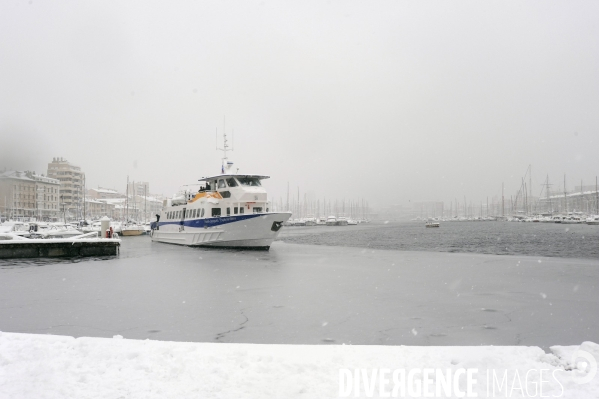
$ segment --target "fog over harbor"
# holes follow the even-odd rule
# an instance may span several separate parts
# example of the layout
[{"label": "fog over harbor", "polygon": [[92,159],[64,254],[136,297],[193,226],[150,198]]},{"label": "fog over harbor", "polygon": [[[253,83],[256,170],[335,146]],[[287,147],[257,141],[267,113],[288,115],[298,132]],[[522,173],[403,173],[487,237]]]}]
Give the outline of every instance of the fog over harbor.
[{"label": "fog over harbor", "polygon": [[113,187],[123,191],[127,179],[149,181],[153,192],[171,195],[180,185],[196,181],[199,177],[220,172],[220,153],[215,150],[215,130],[233,132],[235,150],[230,156],[241,172],[270,174],[267,187],[274,200],[286,196],[287,185],[320,198],[367,198],[374,207],[420,200],[482,200],[488,195],[500,195],[502,181],[507,192],[515,194],[528,167],[532,164],[533,192],[537,195],[547,176],[558,185],[566,174],[569,186],[594,183],[598,170],[597,144],[599,128],[599,31],[597,2],[344,2],[157,2],[27,2],[7,0],[0,3],[0,168],[45,172],[53,157],[64,157],[85,171],[88,187]]},{"label": "fog over harbor", "polygon": [[522,397],[599,398],[599,322],[599,1],[298,1],[182,0],[175,2],[146,1],[0,0],[0,398],[125,398]]}]

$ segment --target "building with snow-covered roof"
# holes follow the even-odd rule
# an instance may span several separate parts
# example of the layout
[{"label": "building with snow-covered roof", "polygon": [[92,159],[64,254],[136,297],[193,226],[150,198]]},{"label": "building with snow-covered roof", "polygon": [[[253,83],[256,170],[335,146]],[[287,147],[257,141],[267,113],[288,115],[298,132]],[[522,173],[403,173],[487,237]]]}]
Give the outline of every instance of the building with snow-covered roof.
[{"label": "building with snow-covered roof", "polygon": [[37,220],[55,220],[60,215],[59,195],[60,197],[60,182],[56,179],[51,178],[43,175],[39,175],[31,171],[5,171],[0,174],[0,212],[4,218],[11,219],[21,219],[34,218]]},{"label": "building with snow-covered roof", "polygon": [[108,199],[121,198],[125,198],[125,195],[121,193],[114,189],[111,189],[99,187],[97,188],[91,188],[87,190],[87,194],[89,198],[98,199]]},{"label": "building with snow-covered roof", "polygon": [[91,220],[98,219],[105,216],[115,219],[115,204],[100,200],[92,198],[86,197],[85,202],[85,219]]}]

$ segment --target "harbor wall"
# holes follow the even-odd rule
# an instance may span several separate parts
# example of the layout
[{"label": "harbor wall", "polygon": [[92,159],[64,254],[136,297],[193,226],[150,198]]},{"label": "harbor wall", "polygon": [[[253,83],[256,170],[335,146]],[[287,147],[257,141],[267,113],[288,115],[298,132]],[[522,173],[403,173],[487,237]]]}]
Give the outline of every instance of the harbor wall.
[{"label": "harbor wall", "polygon": [[106,256],[117,255],[119,251],[120,242],[115,240],[107,241],[101,240],[92,242],[88,241],[80,242],[52,242],[0,243],[0,259],[19,258],[56,257],[76,257],[99,256]]}]

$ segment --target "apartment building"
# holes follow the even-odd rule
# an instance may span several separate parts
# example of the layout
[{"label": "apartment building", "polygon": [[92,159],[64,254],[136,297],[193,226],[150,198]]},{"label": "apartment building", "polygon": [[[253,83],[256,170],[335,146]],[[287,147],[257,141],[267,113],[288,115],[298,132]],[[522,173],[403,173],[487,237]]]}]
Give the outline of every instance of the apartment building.
[{"label": "apartment building", "polygon": [[52,162],[48,164],[48,169],[47,173],[48,177],[60,180],[60,208],[66,212],[70,217],[78,217],[83,210],[84,188],[84,180],[85,176],[80,167],[74,165],[70,163],[65,159],[61,158],[53,158]]},{"label": "apartment building", "polygon": [[60,213],[59,199],[60,193],[60,182],[56,180],[43,175],[38,175],[34,172],[30,171],[5,171],[0,173],[0,212],[4,218],[13,219],[21,219],[34,218],[37,220],[53,220],[57,219]]}]

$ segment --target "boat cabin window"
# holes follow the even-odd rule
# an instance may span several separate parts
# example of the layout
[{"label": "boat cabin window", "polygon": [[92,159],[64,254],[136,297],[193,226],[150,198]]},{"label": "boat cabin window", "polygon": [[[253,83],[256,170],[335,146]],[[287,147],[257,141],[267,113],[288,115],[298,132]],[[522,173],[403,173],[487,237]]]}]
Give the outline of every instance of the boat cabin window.
[{"label": "boat cabin window", "polygon": [[239,208],[238,207],[234,207],[234,214],[238,214],[238,210]]},{"label": "boat cabin window", "polygon": [[201,211],[201,217],[204,217],[204,212],[205,214],[204,209],[205,208],[202,208]]},{"label": "boat cabin window", "polygon": [[227,207],[227,216],[230,216],[231,214],[231,208],[229,207]]},{"label": "boat cabin window", "polygon": [[221,179],[219,179],[218,182],[218,186],[219,190],[221,188],[226,188],[225,180]]},{"label": "boat cabin window", "polygon": [[236,182],[235,178],[227,178],[226,181],[229,187],[234,187],[238,186],[237,182]]},{"label": "boat cabin window", "polygon": [[261,213],[262,211],[262,207],[253,207],[253,213]]},{"label": "boat cabin window", "polygon": [[260,180],[256,178],[250,177],[242,177],[238,179],[241,185],[244,186],[261,186]]},{"label": "boat cabin window", "polygon": [[239,213],[242,214],[244,214],[244,208],[242,205],[239,209]]},{"label": "boat cabin window", "polygon": [[221,208],[212,208],[212,217],[221,216]]}]

